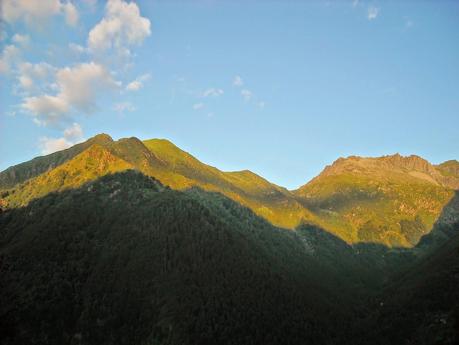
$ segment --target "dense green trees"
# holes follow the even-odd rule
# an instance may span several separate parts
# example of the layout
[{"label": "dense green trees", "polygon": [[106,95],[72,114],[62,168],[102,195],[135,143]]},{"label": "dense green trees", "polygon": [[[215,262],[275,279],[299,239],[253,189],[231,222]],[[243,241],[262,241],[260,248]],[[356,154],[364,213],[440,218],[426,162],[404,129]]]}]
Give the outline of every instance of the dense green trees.
[{"label": "dense green trees", "polygon": [[133,171],[104,177],[79,189],[49,195],[30,203],[27,207],[6,212],[0,217],[1,273],[0,310],[3,344],[147,344],[155,341],[166,344],[298,344],[309,340],[324,344],[334,336],[344,318],[345,309],[335,309],[340,299],[321,281],[326,281],[327,272],[321,272],[304,250],[300,239],[290,232],[275,228],[246,209],[219,195],[206,193],[196,189],[185,193],[169,190],[152,179]]},{"label": "dense green trees", "polygon": [[[246,208],[217,193],[211,193],[195,188],[182,192],[172,190],[134,170],[106,176],[75,189],[51,194],[33,201],[26,207],[8,210],[0,215],[0,344],[6,344],[265,344],[360,344],[371,338],[392,345],[402,338],[396,327],[400,321],[413,337],[417,330],[407,321],[419,298],[434,303],[441,316],[447,313],[447,328],[442,329],[450,339],[456,339],[450,323],[457,319],[451,306],[457,307],[458,296],[452,285],[456,280],[446,279],[449,267],[457,267],[457,257],[442,269],[443,275],[420,296],[410,292],[425,284],[399,281],[396,291],[403,285],[406,299],[396,301],[393,290],[382,290],[387,281],[416,261],[410,251],[389,249],[381,245],[361,244],[353,247],[315,226],[305,224],[295,232],[276,228]],[[443,259],[439,258],[430,265],[424,264],[422,273],[435,271]],[[425,302],[417,311],[416,322],[422,325],[422,314],[431,304]],[[429,296],[444,292],[441,305]],[[381,296],[387,301],[388,309],[380,309]],[[452,297],[448,305],[442,303]],[[383,336],[378,332],[390,332]]]}]

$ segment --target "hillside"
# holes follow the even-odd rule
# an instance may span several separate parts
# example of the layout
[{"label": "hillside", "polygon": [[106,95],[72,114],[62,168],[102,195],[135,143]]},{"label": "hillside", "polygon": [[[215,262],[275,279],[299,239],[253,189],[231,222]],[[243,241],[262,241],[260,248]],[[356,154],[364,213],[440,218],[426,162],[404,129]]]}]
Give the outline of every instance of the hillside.
[{"label": "hillside", "polygon": [[105,134],[99,134],[83,143],[75,145],[68,149],[60,151],[44,156],[37,157],[31,160],[8,168],[0,173],[0,190],[10,188],[16,185],[50,170],[51,170],[71,159],[94,144],[104,145],[112,141],[111,137]]},{"label": "hillside", "polygon": [[301,219],[314,220],[315,216],[296,201],[289,191],[270,182],[248,170],[233,172],[224,172],[201,162],[189,154],[183,151],[167,140],[155,139],[144,141],[146,147],[158,157],[166,166],[166,174],[157,176],[162,182],[176,189],[185,189],[192,186],[198,186],[207,190],[220,192],[238,202],[251,208],[254,212],[268,220],[275,225],[289,228],[293,228],[298,225]]},{"label": "hillside", "polygon": [[[219,192],[246,206],[275,225],[293,229],[303,219],[314,220],[315,216],[296,201],[289,191],[273,184],[250,171],[224,172],[200,162],[168,141],[155,139],[142,142],[136,138],[127,138],[114,141],[106,135],[99,135],[81,144],[57,154],[37,158],[29,162],[9,168],[0,174],[0,190],[8,190],[3,197],[3,202],[12,207],[26,204],[32,199],[42,196],[47,192],[56,191],[79,186],[83,183],[111,172],[134,168],[149,176],[153,176],[166,185],[178,190],[183,190],[196,185],[206,190]],[[94,160],[88,151],[103,151],[109,159]],[[21,177],[26,175],[28,179]]]},{"label": "hillside", "polygon": [[[417,244],[422,236],[430,232],[442,212],[455,195],[454,189],[459,179],[453,176],[446,178],[437,168],[418,156],[404,157],[397,155],[374,158],[350,157],[346,159],[339,159],[330,166],[326,167],[322,173],[307,184],[293,192],[304,206],[310,209],[327,224],[327,229],[349,242],[368,242],[381,243],[391,246],[411,247]],[[459,216],[459,207],[453,210],[454,217]]]},{"label": "hillside", "polygon": [[457,180],[459,177],[459,162],[456,160],[450,160],[436,166],[436,168],[443,176],[448,178],[449,180],[454,181],[456,181],[452,183],[452,187],[456,189],[459,189],[459,185]]},{"label": "hillside", "polygon": [[[423,162],[396,163],[401,158],[370,159],[369,163],[355,157],[340,160],[303,188],[292,193],[248,171],[226,173],[206,165],[165,140],[141,141],[135,138],[101,141],[79,151],[67,151],[63,162],[3,191],[2,196],[7,203],[0,215],[0,344],[169,344],[291,344],[364,345],[370,338],[374,344],[438,344],[455,344],[458,335],[454,328],[458,320],[456,284],[459,194],[435,179],[439,175]],[[404,244],[361,238],[347,242],[329,214],[338,214],[342,223],[352,229],[353,223],[346,223],[345,209],[365,206],[374,218],[383,221],[386,227],[374,229],[368,226],[361,236],[383,235],[398,215],[403,232],[408,226],[414,239],[421,227],[423,235],[404,248]],[[319,221],[305,221],[292,231],[274,226],[251,210],[251,202],[271,206],[283,201],[292,198]],[[405,224],[407,213],[399,214],[393,207],[399,200],[419,206],[442,204],[430,231],[417,213],[413,223]],[[319,223],[333,225],[328,228],[320,227]]]},{"label": "hillside", "polygon": [[398,280],[392,283],[378,299],[375,308],[376,312],[371,319],[370,324],[377,324],[370,339],[372,344],[386,344],[395,343],[403,345],[415,344],[424,345],[434,344],[455,345],[459,343],[459,292],[457,288],[459,284],[459,232],[459,222],[454,225],[456,232],[453,237],[432,255],[424,259],[405,275]]},{"label": "hillside", "polygon": [[[12,209],[0,214],[0,321],[1,344],[278,344],[329,343],[338,336],[347,334],[347,316],[352,315],[352,305],[344,302],[349,279],[335,275],[305,248],[303,241],[292,232],[275,228],[246,209],[223,196],[196,189],[182,192],[163,187],[160,182],[132,170],[105,176],[75,189],[49,194],[33,201],[25,207]],[[334,292],[334,286],[343,286]]]},{"label": "hillside", "polygon": [[[400,322],[419,340],[412,317],[423,325],[435,322],[436,332],[447,339],[456,339],[453,326],[457,319],[457,299],[454,281],[457,268],[457,241],[453,240],[419,265],[410,250],[394,250],[381,245],[369,244],[350,245],[320,228],[306,225],[294,232],[274,227],[251,211],[220,194],[207,192],[195,187],[184,191],[176,191],[164,186],[158,181],[134,170],[127,170],[88,181],[79,187],[47,194],[30,202],[27,206],[9,209],[0,214],[0,339],[2,344],[302,344],[358,344],[374,337],[377,344],[400,344],[407,332],[400,332]],[[387,308],[374,307],[382,300],[387,303]],[[433,300],[439,309],[429,309]],[[397,292],[401,289],[407,290],[402,296]],[[426,344],[436,344],[431,338]]]},{"label": "hillside", "polygon": [[[276,226],[293,229],[305,224],[315,225],[335,235],[349,243],[372,242],[394,247],[414,247],[422,237],[430,232],[436,222],[453,221],[459,216],[459,203],[450,203],[459,184],[458,161],[449,161],[436,166],[417,156],[404,157],[397,155],[374,158],[348,157],[339,159],[311,181],[294,192],[276,185],[249,171],[224,172],[214,167],[205,164],[167,140],[157,139],[142,141],[136,138],[126,138],[114,141],[108,135],[102,134],[74,147],[11,167],[0,173],[0,204],[3,208],[23,206],[35,198],[43,196],[50,192],[79,187],[84,183],[113,172],[129,169],[136,169],[170,187],[177,190],[185,190],[196,186],[208,191],[218,192],[247,207]],[[449,217],[438,218],[442,213]]]}]

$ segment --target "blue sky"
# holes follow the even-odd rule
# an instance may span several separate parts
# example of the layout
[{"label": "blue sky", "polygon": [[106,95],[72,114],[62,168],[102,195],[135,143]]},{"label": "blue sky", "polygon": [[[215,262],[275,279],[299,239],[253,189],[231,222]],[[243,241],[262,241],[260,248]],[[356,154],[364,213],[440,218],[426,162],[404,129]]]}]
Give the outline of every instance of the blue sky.
[{"label": "blue sky", "polygon": [[305,183],[338,157],[352,155],[377,156],[399,152],[404,155],[417,154],[435,163],[459,158],[459,1],[188,1],[184,2],[156,1],[90,1],[43,0],[35,7],[34,1],[4,0],[2,4],[2,28],[0,64],[0,169],[68,146],[102,132],[109,133],[112,137],[167,138],[202,161],[224,170],[249,169],[282,186],[295,188]]}]

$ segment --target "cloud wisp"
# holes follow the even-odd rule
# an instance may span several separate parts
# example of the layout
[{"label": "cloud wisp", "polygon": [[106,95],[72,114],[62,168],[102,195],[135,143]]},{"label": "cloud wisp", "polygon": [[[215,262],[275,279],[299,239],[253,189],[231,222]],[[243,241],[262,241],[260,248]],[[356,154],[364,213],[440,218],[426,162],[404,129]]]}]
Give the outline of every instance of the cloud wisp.
[{"label": "cloud wisp", "polygon": [[62,137],[58,138],[41,137],[39,140],[39,144],[42,154],[45,155],[68,148],[82,141],[83,139],[83,131],[81,127],[78,123],[73,123],[72,125],[64,130]]},{"label": "cloud wisp", "polygon": [[247,103],[252,103],[258,107],[259,109],[263,109],[265,106],[265,102],[261,100],[257,100],[257,98],[252,91],[247,88],[242,88],[244,85],[244,81],[240,75],[234,75],[232,85],[240,89],[240,95],[246,104]]},{"label": "cloud wisp", "polygon": [[238,75],[236,75],[233,79],[233,86],[240,87],[244,85],[243,79]]},{"label": "cloud wisp", "polygon": [[76,26],[79,19],[79,14],[77,9],[73,3],[69,1],[65,2],[61,2],[60,0],[42,0],[38,1],[22,0],[2,0],[0,3],[0,7],[1,19],[7,23],[12,24],[18,21],[22,20],[28,25],[43,25],[52,17],[56,15],[63,15],[67,24],[71,26]]},{"label": "cloud wisp", "polygon": [[212,97],[218,97],[224,94],[224,93],[223,89],[217,88],[208,88],[202,92],[202,96],[203,98]]},{"label": "cloud wisp", "polygon": [[149,74],[145,74],[136,78],[136,79],[131,82],[127,84],[126,89],[128,91],[137,91],[144,87],[145,82],[149,80],[151,77],[151,75]]},{"label": "cloud wisp", "polygon": [[367,19],[371,21],[372,20],[376,19],[378,16],[380,11],[379,8],[372,6],[371,5],[368,9],[367,15]]},{"label": "cloud wisp", "polygon": [[119,113],[132,112],[136,110],[135,106],[133,105],[129,102],[119,102],[121,103],[116,103],[112,109]]}]

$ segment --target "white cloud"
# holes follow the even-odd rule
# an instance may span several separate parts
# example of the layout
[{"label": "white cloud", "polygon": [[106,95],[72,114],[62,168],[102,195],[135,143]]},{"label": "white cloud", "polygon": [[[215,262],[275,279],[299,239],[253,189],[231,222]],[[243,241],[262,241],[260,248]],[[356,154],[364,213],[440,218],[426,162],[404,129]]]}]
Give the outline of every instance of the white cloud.
[{"label": "white cloud", "polygon": [[[13,90],[16,96],[22,96],[19,108],[32,115],[34,122],[40,125],[57,124],[70,119],[80,113],[91,113],[95,111],[102,95],[111,90],[120,90],[135,91],[142,88],[150,77],[149,73],[141,75],[125,85],[115,79],[115,75],[124,75],[117,69],[116,64],[108,64],[119,58],[130,59],[133,55],[130,50],[132,46],[141,44],[150,33],[150,19],[142,17],[138,6],[134,1],[122,0],[109,0],[104,2],[105,8],[104,17],[89,31],[86,44],[71,43],[66,47],[67,57],[72,57],[74,61],[68,63],[67,67],[56,68],[46,63],[25,63],[21,56],[24,48],[34,36],[29,37],[18,33],[9,37],[11,44],[4,44],[0,53],[0,74],[12,72],[16,81]],[[85,4],[72,0],[0,0],[0,40],[5,38],[1,29],[4,25],[18,23],[45,25],[54,16],[58,16],[70,26],[78,25],[80,6],[94,7],[96,0],[85,0]],[[129,103],[119,103],[116,107],[117,111],[134,111],[134,106]],[[62,144],[65,137],[51,139]],[[82,63],[78,61],[83,58],[89,58],[88,62]],[[127,61],[125,67],[131,62]]]},{"label": "white cloud", "polygon": [[13,66],[18,60],[20,54],[20,50],[14,45],[7,45],[3,50],[3,51],[0,57],[0,74],[7,74],[12,71],[11,70]]},{"label": "white cloud", "polygon": [[207,97],[216,97],[220,96],[224,94],[224,92],[222,89],[214,88],[209,88],[202,92],[202,97],[206,98]]},{"label": "white cloud", "polygon": [[49,80],[55,73],[56,69],[52,66],[48,64],[43,62],[37,64],[27,63],[20,63],[18,71],[18,77],[19,84],[23,90],[27,92],[34,91],[39,91],[41,84],[45,83],[47,84]]},{"label": "white cloud", "polygon": [[83,132],[81,126],[77,123],[73,123],[72,126],[64,130],[64,137],[68,140],[73,140],[71,141],[80,140],[83,136]]},{"label": "white cloud", "polygon": [[251,91],[246,89],[242,89],[244,90],[241,90],[241,95],[244,99],[246,102],[250,101],[253,95]]},{"label": "white cloud", "polygon": [[204,103],[195,103],[197,104],[193,104],[192,108],[194,109],[192,110],[198,110],[204,108]]},{"label": "white cloud", "polygon": [[41,153],[45,155],[58,151],[66,149],[74,145],[79,142],[83,139],[83,132],[81,126],[77,123],[73,123],[72,126],[64,130],[63,137],[59,138],[55,138],[43,137],[39,139],[39,145],[41,149]]},{"label": "white cloud", "polygon": [[0,74],[7,74],[11,72],[14,68],[17,65],[22,61],[21,56],[22,48],[26,48],[30,41],[29,35],[14,34],[11,40],[14,44],[6,45],[0,55]]},{"label": "white cloud", "polygon": [[86,52],[87,50],[86,48],[78,44],[73,43],[69,43],[68,46],[71,51],[76,54],[82,54]]},{"label": "white cloud", "polygon": [[371,7],[368,8],[368,11],[367,16],[368,20],[372,20],[376,19],[379,13],[379,8],[371,6]]},{"label": "white cloud", "polygon": [[69,147],[73,145],[64,138],[53,138],[43,137],[39,139],[39,145],[41,149],[41,154],[46,155],[69,148]]},{"label": "white cloud", "polygon": [[70,109],[69,104],[62,98],[57,96],[44,95],[37,97],[29,97],[25,98],[23,104],[22,102],[22,107],[36,116],[35,121],[38,124],[42,125],[46,125],[50,123],[55,123],[59,122],[64,115],[68,113]]},{"label": "white cloud", "polygon": [[0,7],[1,18],[6,22],[11,24],[19,20],[23,20],[28,24],[43,24],[51,17],[55,15],[64,14],[66,18],[66,22],[70,25],[75,25],[78,19],[78,12],[75,6],[70,2],[66,2],[64,3],[59,0],[42,0],[38,1],[30,0],[2,0],[0,3],[1,9]]},{"label": "white cloud", "polygon": [[233,86],[239,87],[243,86],[244,82],[243,84],[243,79],[238,75],[236,75],[233,80]]},{"label": "white cloud", "polygon": [[131,82],[126,86],[126,90],[129,91],[136,91],[140,89],[143,85],[140,81],[136,80],[135,80]]},{"label": "white cloud", "polygon": [[150,20],[141,16],[138,6],[133,2],[128,3],[121,0],[109,0],[106,5],[105,14],[104,18],[90,31],[88,39],[88,47],[95,52],[101,52],[113,48],[123,55],[127,54],[129,51],[127,47],[134,44],[141,44],[145,38],[151,34],[150,27]]},{"label": "white cloud", "polygon": [[57,81],[60,91],[59,96],[71,105],[77,109],[84,112],[89,113],[95,110],[96,95],[105,90],[119,87],[120,83],[114,80],[112,76],[104,66],[92,62],[90,63],[80,64],[73,68],[68,67],[61,69],[57,73]]},{"label": "white cloud", "polygon": [[9,23],[12,23],[20,19],[24,19],[28,23],[46,20],[47,18],[60,12],[61,5],[59,0],[45,0],[41,1],[19,0],[2,0],[2,19]]},{"label": "white cloud", "polygon": [[145,75],[140,76],[126,86],[126,90],[129,91],[136,91],[142,88],[143,87],[145,82],[151,78],[150,74],[143,74]]},{"label": "white cloud", "polygon": [[62,7],[65,15],[66,23],[71,26],[75,26],[78,22],[79,16],[79,14],[76,8],[71,2],[68,2],[62,5]]},{"label": "white cloud", "polygon": [[28,45],[30,41],[30,37],[27,35],[16,34],[12,37],[12,41],[15,43],[24,47],[28,46]]},{"label": "white cloud", "polygon": [[73,109],[81,112],[90,113],[96,110],[96,98],[103,92],[120,87],[120,83],[114,80],[112,76],[104,66],[93,62],[76,65],[72,68],[68,67],[60,69],[56,72],[56,86],[58,93],[54,96],[46,94],[35,97],[25,97],[22,107],[33,114],[38,122],[44,125],[57,122],[66,115]]},{"label": "white cloud", "polygon": [[263,101],[259,101],[257,104],[257,105],[260,109],[264,109],[265,105],[265,102]]},{"label": "white cloud", "polygon": [[121,113],[128,112],[132,112],[136,110],[136,108],[129,102],[123,102],[119,103],[116,103],[113,108],[116,111]]}]

